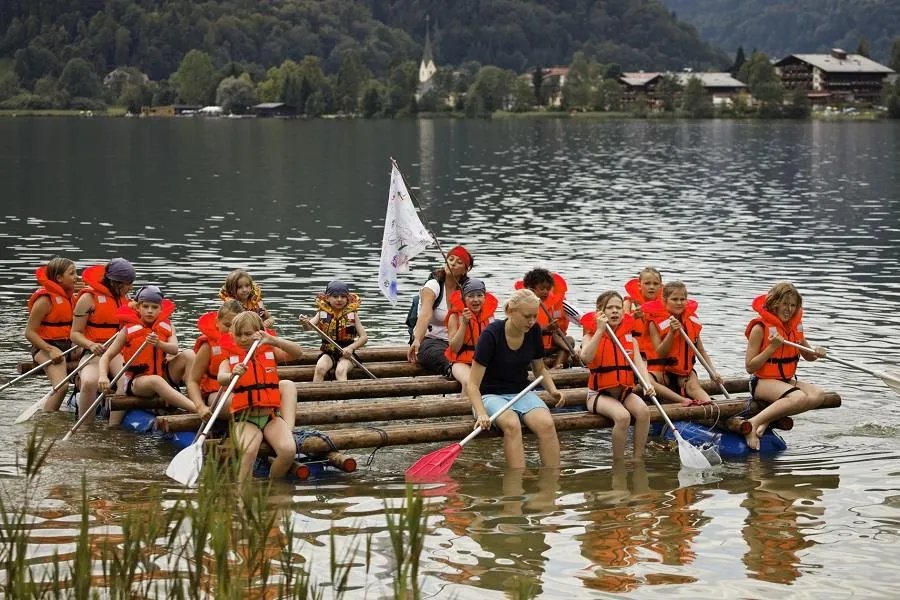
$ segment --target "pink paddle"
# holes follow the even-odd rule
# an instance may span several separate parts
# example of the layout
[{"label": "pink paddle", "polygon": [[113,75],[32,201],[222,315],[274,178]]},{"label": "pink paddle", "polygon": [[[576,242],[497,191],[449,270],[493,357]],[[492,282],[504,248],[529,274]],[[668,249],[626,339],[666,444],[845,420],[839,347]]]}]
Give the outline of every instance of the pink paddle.
[{"label": "pink paddle", "polygon": [[[406,479],[418,482],[429,481],[448,473],[453,464],[465,445],[473,439],[482,431],[481,427],[477,427],[467,437],[460,441],[428,454],[424,456],[405,471]],[[490,418],[491,424],[521,398],[540,384],[543,379],[543,374],[531,382],[528,386],[509,401]]]}]

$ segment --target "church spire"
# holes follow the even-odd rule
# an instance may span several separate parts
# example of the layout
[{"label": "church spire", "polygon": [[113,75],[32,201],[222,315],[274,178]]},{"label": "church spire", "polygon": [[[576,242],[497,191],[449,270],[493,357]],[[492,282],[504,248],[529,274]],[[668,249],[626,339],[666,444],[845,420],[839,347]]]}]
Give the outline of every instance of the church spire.
[{"label": "church spire", "polygon": [[434,59],[432,47],[430,37],[430,16],[426,14],[426,35],[424,47],[423,51],[422,64],[426,65],[429,63],[434,63]]}]

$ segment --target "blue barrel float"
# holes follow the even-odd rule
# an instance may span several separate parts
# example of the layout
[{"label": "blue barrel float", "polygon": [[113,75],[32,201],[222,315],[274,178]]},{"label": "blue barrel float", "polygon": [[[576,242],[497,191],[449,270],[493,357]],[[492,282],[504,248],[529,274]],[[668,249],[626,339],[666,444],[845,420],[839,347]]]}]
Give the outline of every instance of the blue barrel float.
[{"label": "blue barrel float", "polygon": [[[741,458],[746,456],[752,451],[747,445],[742,434],[716,428],[710,428],[704,425],[688,421],[675,421],[674,424],[683,438],[690,443],[699,446],[711,442],[722,458]],[[783,438],[773,429],[768,429],[760,439],[759,454],[774,454],[785,450],[787,445]],[[650,435],[668,440],[675,440],[674,435],[670,428],[663,422],[651,423]]]}]

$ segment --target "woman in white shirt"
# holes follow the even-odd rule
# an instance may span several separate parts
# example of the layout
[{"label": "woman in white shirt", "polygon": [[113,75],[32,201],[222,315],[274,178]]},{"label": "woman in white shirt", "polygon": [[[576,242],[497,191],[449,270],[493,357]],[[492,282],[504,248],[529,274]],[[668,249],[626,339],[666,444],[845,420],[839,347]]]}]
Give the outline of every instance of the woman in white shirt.
[{"label": "woman in white shirt", "polygon": [[428,371],[435,374],[448,375],[451,365],[445,354],[449,341],[446,321],[450,297],[456,290],[460,289],[473,265],[473,257],[463,246],[456,246],[447,253],[447,263],[433,272],[431,277],[419,291],[419,310],[408,354],[408,360],[419,364]]}]

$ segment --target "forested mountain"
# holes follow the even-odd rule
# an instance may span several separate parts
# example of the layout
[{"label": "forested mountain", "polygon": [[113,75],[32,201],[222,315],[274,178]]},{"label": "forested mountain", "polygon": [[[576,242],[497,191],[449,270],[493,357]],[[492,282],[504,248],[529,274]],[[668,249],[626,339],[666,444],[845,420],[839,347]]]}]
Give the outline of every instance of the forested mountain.
[{"label": "forested mountain", "polygon": [[628,69],[701,68],[725,66],[727,57],[700,39],[692,27],[679,22],[656,0],[357,0],[0,0],[0,59],[12,59],[24,88],[43,76],[57,76],[72,58],[84,58],[100,76],[119,66],[135,67],[155,80],[165,79],[175,72],[186,53],[195,48],[208,54],[217,68],[233,63],[249,66],[247,72],[258,72],[289,59],[299,61],[308,56],[320,56],[325,72],[336,73],[348,52],[356,51],[369,71],[380,77],[401,61],[419,58],[424,39],[426,14],[431,20],[438,64],[454,66],[469,60],[521,71],[540,65],[568,64],[576,50],[601,62],[615,62]]},{"label": "forested mountain", "polygon": [[676,13],[677,17],[695,25],[703,38],[732,53],[741,45],[748,51],[754,48],[764,51],[770,56],[779,57],[792,53],[826,52],[834,46],[855,53],[862,38],[866,38],[873,59],[883,62],[887,61],[892,39],[900,34],[900,0],[661,0],[665,5]]}]

